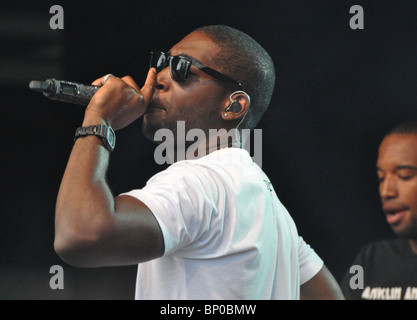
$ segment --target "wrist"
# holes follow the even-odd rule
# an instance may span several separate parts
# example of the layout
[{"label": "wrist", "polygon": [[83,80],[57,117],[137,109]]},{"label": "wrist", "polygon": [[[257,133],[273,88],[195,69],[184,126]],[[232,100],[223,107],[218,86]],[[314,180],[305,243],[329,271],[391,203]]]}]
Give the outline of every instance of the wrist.
[{"label": "wrist", "polygon": [[80,127],[75,131],[74,142],[79,138],[89,136],[95,136],[100,139],[103,145],[110,153],[114,150],[116,141],[116,136],[113,130],[110,126],[103,124],[95,124],[93,125]]},{"label": "wrist", "polygon": [[82,127],[86,127],[96,125],[105,125],[110,126],[110,124],[101,116],[97,113],[93,112],[85,112],[84,118],[82,123]]}]

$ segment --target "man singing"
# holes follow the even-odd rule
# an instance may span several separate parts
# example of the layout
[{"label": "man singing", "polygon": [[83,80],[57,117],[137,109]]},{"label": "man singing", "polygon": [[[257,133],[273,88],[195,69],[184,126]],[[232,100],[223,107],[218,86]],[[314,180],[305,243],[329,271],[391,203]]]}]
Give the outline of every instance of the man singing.
[{"label": "man singing", "polygon": [[[151,67],[144,85],[141,89],[130,76],[120,78],[110,75],[98,79],[92,83],[101,87],[86,108],[82,126],[76,132],[76,138],[57,198],[54,248],[62,259],[72,265],[82,267],[116,266],[138,264],[136,299],[285,299],[339,299],[343,297],[337,283],[320,258],[298,234],[293,220],[278,198],[267,176],[252,160],[248,152],[241,148],[240,129],[254,129],[270,103],[275,80],[274,66],[270,57],[261,46],[246,34],[227,26],[206,26],[191,32],[166,53],[154,51],[151,56]],[[153,141],[158,129],[169,129],[177,136],[177,122],[184,121],[186,133],[193,129],[201,129],[207,137],[204,144],[183,159],[178,158],[178,142],[174,149],[174,163],[165,170],[152,177],[143,188],[113,196],[106,180],[109,158],[114,146],[114,132],[127,126],[142,116],[143,121],[143,134]],[[210,128],[222,133],[236,130],[235,139],[211,139]],[[183,142],[185,150],[191,142]]]}]

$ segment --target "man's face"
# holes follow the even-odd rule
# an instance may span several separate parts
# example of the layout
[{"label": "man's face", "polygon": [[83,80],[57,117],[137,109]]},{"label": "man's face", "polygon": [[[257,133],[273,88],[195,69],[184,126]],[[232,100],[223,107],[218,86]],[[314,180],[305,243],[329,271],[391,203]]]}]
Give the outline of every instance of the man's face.
[{"label": "man's face", "polygon": [[417,135],[391,134],[384,139],[380,145],[377,164],[377,172],[379,179],[379,191],[387,221],[395,233],[399,236],[417,239]]},{"label": "man's face", "polygon": [[[224,88],[220,82],[192,66],[187,80],[183,82],[177,82],[171,78],[169,66],[157,74],[157,82],[154,96],[143,118],[143,132],[147,138],[153,140],[155,132],[159,129],[164,128],[170,129],[176,135],[177,121],[185,121],[185,131],[195,128],[199,128],[205,131],[209,129],[217,129],[221,121],[221,105],[227,101],[228,97]],[[180,55],[187,56],[202,63],[207,66],[220,71],[219,67],[212,60],[221,49],[209,38],[200,32],[192,32],[169,50],[169,55],[174,56]]]}]

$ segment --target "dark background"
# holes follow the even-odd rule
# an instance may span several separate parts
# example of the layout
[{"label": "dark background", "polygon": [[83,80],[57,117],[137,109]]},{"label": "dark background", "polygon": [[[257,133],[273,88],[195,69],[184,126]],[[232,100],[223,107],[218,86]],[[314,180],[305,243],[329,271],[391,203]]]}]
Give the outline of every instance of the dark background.
[{"label": "dark background", "polygon": [[[146,77],[150,49],[157,48],[167,50],[184,36],[199,26],[211,24],[226,24],[246,32],[260,43],[271,55],[275,63],[277,75],[276,88],[269,110],[259,126],[262,130],[263,168],[272,181],[281,200],[291,213],[303,237],[319,253],[338,281],[349,267],[360,247],[369,242],[393,236],[382,215],[377,190],[375,163],[378,145],[385,132],[394,125],[417,115],[416,64],[417,5],[415,1],[226,1],[119,1],[18,1],[2,5],[0,16],[1,175],[0,228],[0,299],[133,299],[136,267],[85,269],[73,268],[59,259],[53,251],[54,206],[60,182],[72,145],[73,134],[82,121],[83,107],[52,101],[28,89],[29,80],[53,78],[89,83],[108,72],[120,76],[129,74],[141,84]],[[140,120],[118,133],[118,145],[112,156],[108,178],[115,194],[143,186],[150,177],[161,169],[153,160],[154,146],[140,135]],[[349,28],[350,6],[361,4],[365,13],[365,30],[353,30]],[[57,264],[63,266],[65,274],[65,290],[53,290],[49,288],[50,267]],[[49,8],[58,3],[64,8],[64,30],[51,30]]]}]

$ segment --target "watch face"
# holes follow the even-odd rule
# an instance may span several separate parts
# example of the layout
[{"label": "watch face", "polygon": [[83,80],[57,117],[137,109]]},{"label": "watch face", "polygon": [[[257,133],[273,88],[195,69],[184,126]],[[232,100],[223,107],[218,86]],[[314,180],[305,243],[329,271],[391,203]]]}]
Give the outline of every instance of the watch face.
[{"label": "watch face", "polygon": [[112,148],[114,148],[115,144],[115,139],[116,139],[114,131],[109,127],[107,134],[108,143],[109,143]]}]

